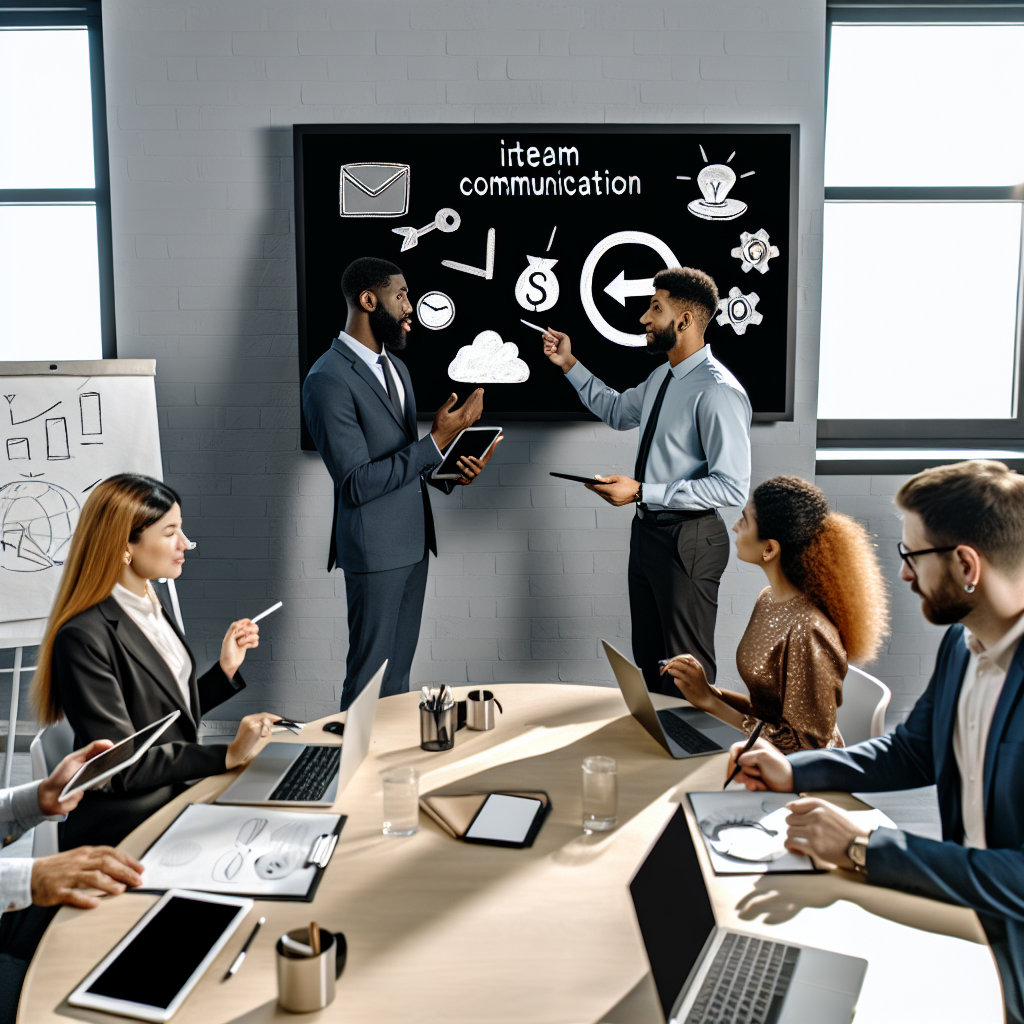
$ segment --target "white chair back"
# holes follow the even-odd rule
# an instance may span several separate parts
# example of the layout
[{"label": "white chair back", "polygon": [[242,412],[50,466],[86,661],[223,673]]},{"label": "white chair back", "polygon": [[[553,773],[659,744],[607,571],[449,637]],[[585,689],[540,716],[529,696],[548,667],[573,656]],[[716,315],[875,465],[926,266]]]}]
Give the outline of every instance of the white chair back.
[{"label": "white chair back", "polygon": [[856,666],[850,665],[843,686],[843,703],[837,710],[837,724],[847,746],[885,734],[885,713],[891,699],[891,691],[883,682]]},{"label": "white chair back", "polygon": [[[69,723],[65,719],[43,729],[34,737],[30,746],[30,752],[33,780],[37,781],[46,778],[63,758],[72,752],[74,745],[74,735]],[[57,822],[43,822],[36,826],[33,835],[33,857],[48,856],[59,852]]]}]

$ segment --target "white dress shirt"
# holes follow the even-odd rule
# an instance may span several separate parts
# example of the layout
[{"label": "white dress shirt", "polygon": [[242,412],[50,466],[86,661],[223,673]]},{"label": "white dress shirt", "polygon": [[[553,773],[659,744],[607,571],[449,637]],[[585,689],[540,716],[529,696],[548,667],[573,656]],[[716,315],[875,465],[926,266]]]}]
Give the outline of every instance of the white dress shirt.
[{"label": "white dress shirt", "polygon": [[[378,360],[382,355],[387,359],[387,353],[378,354],[371,349],[343,331],[337,336],[372,370],[384,389],[386,393],[390,393],[385,377],[383,367]],[[392,379],[396,387],[399,405],[405,412],[405,390],[399,375],[392,363],[390,367]]]},{"label": "white dress shirt", "polygon": [[[64,821],[64,816],[45,816],[40,813],[37,793],[41,782],[37,781],[16,787],[0,790],[0,837],[5,845],[15,840],[24,832],[45,821]],[[34,858],[0,858],[0,913],[23,909],[31,905],[31,877]]]},{"label": "white dress shirt", "polygon": [[115,584],[112,595],[119,605],[131,618],[167,664],[180,689],[185,708],[191,709],[190,679],[192,668],[189,652],[166,619],[158,599],[148,580],[146,597],[139,597],[119,583]]},{"label": "white dress shirt", "polygon": [[953,748],[961,778],[961,799],[965,846],[986,849],[984,793],[984,764],[987,741],[995,708],[1017,645],[1024,633],[1024,614],[1010,629],[987,650],[977,638],[965,629],[965,638],[970,654],[959,699],[953,739]]}]

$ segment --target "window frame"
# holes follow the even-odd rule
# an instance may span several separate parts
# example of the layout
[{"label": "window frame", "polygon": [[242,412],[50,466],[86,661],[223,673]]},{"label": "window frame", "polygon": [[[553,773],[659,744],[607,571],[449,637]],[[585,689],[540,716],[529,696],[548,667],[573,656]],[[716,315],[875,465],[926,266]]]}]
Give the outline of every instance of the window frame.
[{"label": "window frame", "polygon": [[[1021,259],[1018,284],[1015,348],[1014,417],[996,420],[958,419],[817,419],[818,449],[921,449],[1024,448],[1024,402],[1021,393],[1024,377],[1024,227],[1022,223]],[[954,8],[910,0],[889,6],[853,0],[829,0],[826,13],[825,86],[826,127],[832,31],[834,26],[857,25],[1024,25],[1024,3],[962,5]],[[1024,182],[1009,186],[947,187],[824,187],[824,202],[1007,202],[1024,203]],[[817,472],[890,472],[906,471],[903,464],[869,459],[853,462],[819,461]]]},{"label": "window frame", "polygon": [[38,28],[42,29],[83,28],[87,31],[89,54],[94,164],[94,188],[0,188],[0,205],[35,205],[94,204],[96,215],[98,270],[100,296],[101,350],[103,359],[117,358],[114,297],[113,254],[108,141],[101,10],[101,0],[0,0],[0,31]]}]

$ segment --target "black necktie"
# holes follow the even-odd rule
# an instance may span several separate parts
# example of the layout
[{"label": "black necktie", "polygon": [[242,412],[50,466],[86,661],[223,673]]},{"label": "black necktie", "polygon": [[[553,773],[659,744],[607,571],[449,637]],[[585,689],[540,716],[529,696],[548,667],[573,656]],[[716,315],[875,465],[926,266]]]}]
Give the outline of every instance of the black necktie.
[{"label": "black necktie", "polygon": [[666,375],[652,407],[638,450],[634,474],[634,479],[642,485],[650,450],[652,445],[654,435],[669,383],[672,378],[671,366]]},{"label": "black necktie", "polygon": [[382,353],[378,358],[378,363],[382,368],[385,380],[385,384],[386,390],[399,421],[404,424],[405,420],[404,411],[398,395],[397,383],[393,375],[389,359]]}]

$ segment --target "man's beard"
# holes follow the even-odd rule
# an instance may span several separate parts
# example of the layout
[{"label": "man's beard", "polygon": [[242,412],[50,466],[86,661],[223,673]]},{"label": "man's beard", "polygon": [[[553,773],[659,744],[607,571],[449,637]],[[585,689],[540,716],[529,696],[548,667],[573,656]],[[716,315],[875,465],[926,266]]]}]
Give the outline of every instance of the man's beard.
[{"label": "man's beard", "polygon": [[382,303],[378,302],[374,309],[368,313],[368,317],[374,338],[386,349],[390,351],[402,351],[406,346],[406,333],[403,327],[403,321],[396,318],[385,309]]},{"label": "man's beard", "polygon": [[975,607],[975,600],[958,586],[950,576],[946,575],[932,595],[925,595],[919,588],[916,580],[912,582],[911,589],[921,597],[923,614],[928,621],[936,625],[949,625],[962,621]]},{"label": "man's beard", "polygon": [[647,340],[647,352],[652,355],[662,354],[671,350],[676,343],[675,326],[674,324],[669,327],[659,330],[652,330],[651,335]]}]

